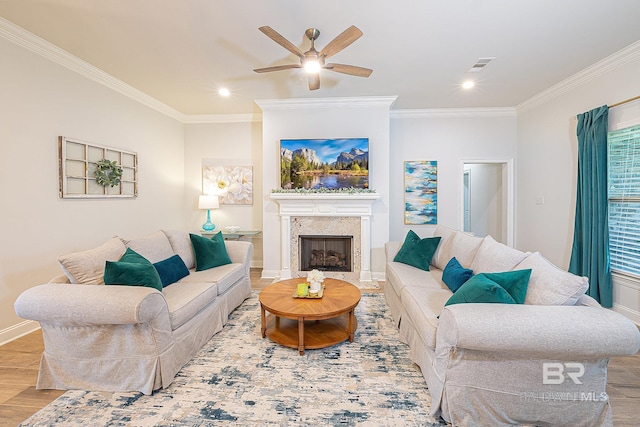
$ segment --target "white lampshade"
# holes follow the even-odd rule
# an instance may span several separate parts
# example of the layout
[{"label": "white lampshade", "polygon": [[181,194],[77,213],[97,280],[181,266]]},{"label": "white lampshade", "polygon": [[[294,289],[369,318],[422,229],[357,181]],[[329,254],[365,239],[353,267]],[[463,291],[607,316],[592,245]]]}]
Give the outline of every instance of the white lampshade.
[{"label": "white lampshade", "polygon": [[219,197],[217,196],[205,195],[200,195],[199,197],[198,208],[201,209],[218,209],[219,207]]}]

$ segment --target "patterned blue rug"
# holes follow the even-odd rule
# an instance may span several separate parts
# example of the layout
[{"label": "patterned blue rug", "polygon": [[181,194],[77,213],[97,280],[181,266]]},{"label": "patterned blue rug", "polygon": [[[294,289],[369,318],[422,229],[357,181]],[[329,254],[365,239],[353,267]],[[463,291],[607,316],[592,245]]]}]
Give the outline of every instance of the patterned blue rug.
[{"label": "patterned blue rug", "polygon": [[181,370],[170,387],[148,396],[138,393],[114,393],[79,391],[69,391],[24,422],[21,426],[219,426],[226,425],[259,426],[432,426],[446,425],[429,417],[430,399],[426,384],[418,367],[408,359],[406,346],[398,341],[398,333],[391,321],[383,295],[379,293],[364,293],[356,311],[358,326],[353,344],[346,342],[326,349],[308,350],[300,357],[297,350],[283,347],[260,335],[260,312],[258,298],[255,294],[233,313],[228,324],[203,347],[194,359]]}]

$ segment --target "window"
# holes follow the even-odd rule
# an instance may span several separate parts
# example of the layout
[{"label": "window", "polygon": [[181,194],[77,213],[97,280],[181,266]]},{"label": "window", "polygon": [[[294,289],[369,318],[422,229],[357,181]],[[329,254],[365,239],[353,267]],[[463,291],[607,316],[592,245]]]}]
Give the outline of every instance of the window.
[{"label": "window", "polygon": [[640,125],[609,132],[608,137],[608,184],[610,249],[611,269],[616,271],[640,276]]}]

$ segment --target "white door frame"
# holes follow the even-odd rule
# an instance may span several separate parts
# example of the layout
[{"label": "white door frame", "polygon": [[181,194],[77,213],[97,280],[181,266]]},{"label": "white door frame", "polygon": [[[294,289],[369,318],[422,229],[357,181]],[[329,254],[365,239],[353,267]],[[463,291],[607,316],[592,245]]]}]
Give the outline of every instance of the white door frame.
[{"label": "white door frame", "polygon": [[506,244],[511,247],[514,247],[514,225],[515,203],[515,187],[514,162],[513,158],[496,159],[461,159],[458,177],[459,207],[459,229],[463,231],[464,225],[464,180],[465,164],[501,164],[506,166],[506,179],[503,178],[506,183],[507,187],[505,192],[506,196]]}]

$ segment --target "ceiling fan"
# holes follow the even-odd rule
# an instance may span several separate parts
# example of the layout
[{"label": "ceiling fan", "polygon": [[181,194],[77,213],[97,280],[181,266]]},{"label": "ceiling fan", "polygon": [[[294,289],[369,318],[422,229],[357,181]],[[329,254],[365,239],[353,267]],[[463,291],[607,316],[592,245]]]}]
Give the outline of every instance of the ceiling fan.
[{"label": "ceiling fan", "polygon": [[260,73],[284,70],[298,68],[303,68],[308,72],[309,76],[308,81],[310,90],[317,90],[320,86],[320,78],[319,73],[320,69],[325,69],[336,72],[361,77],[369,77],[374,70],[357,66],[334,63],[326,63],[325,60],[339,52],[354,42],[364,34],[356,26],[351,26],[336,37],[331,41],[319,52],[315,49],[314,44],[315,40],[319,37],[320,31],[315,28],[310,28],[305,31],[305,35],[311,42],[311,48],[304,53],[296,46],[270,27],[268,26],[263,26],[258,29],[280,45],[292,53],[300,58],[300,64],[290,64],[254,69],[255,72]]}]

